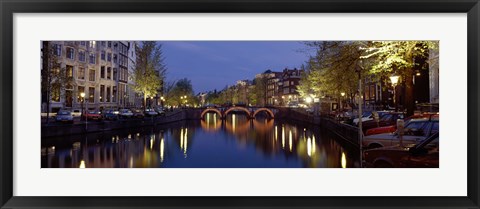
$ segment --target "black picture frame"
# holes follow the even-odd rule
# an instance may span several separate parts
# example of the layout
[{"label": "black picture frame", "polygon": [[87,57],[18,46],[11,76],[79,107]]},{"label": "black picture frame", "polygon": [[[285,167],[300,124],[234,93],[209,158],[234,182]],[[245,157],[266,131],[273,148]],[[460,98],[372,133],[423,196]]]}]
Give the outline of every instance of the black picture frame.
[{"label": "black picture frame", "polygon": [[[480,6],[478,0],[413,0],[409,1],[389,0],[340,0],[336,1],[326,0],[231,0],[227,1],[215,0],[113,0],[87,1],[75,0],[71,1],[61,0],[1,0],[1,54],[0,59],[1,67],[0,102],[1,132],[0,155],[0,202],[1,208],[184,208],[374,208],[479,208],[479,153],[480,149],[478,141],[479,97],[479,42]],[[256,13],[262,12],[269,13],[394,13],[468,13],[468,23],[468,122],[468,195],[464,197],[306,197],[29,197],[13,196],[13,134],[13,110],[15,106],[13,102],[13,38],[13,14],[18,13],[61,13],[67,13],[125,13],[197,13],[201,12]]]}]

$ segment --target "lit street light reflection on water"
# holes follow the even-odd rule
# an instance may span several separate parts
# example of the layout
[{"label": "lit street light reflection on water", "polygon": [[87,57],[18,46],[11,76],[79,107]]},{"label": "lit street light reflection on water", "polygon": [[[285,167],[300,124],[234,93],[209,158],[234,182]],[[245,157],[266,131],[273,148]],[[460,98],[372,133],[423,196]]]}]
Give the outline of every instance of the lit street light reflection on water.
[{"label": "lit street light reflection on water", "polygon": [[84,135],[75,135],[42,139],[42,168],[49,168],[214,168],[310,168],[349,168],[358,166],[358,154],[335,140],[335,136],[330,134],[325,130],[313,126],[266,118],[249,119],[243,114],[230,114],[223,120],[214,113],[206,113],[204,120],[183,121],[161,126],[130,129]]}]

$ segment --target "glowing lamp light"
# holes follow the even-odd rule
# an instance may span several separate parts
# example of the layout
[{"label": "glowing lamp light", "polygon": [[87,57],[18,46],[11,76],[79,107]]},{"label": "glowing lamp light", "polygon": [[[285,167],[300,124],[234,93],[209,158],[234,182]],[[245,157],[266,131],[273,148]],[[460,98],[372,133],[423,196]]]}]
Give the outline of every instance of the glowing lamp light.
[{"label": "glowing lamp light", "polygon": [[85,93],[83,92],[81,92],[80,95],[83,99],[85,97]]},{"label": "glowing lamp light", "polygon": [[345,92],[341,92],[341,96],[344,97],[345,96]]},{"label": "glowing lamp light", "polygon": [[399,80],[400,76],[396,75],[393,75],[389,77],[391,81],[393,86],[396,86]]},{"label": "glowing lamp light", "polygon": [[312,98],[311,97],[307,97],[306,100],[307,103],[311,103],[312,102]]}]

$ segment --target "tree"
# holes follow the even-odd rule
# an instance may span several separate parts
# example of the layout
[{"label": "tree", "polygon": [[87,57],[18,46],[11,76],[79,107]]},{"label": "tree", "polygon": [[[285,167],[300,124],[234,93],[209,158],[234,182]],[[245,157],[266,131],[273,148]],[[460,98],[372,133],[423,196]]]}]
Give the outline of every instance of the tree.
[{"label": "tree", "polygon": [[248,93],[247,98],[249,106],[251,104],[255,106],[257,106],[257,98],[255,94],[255,87],[256,89],[255,85],[251,85],[247,87],[248,89]]},{"label": "tree", "polygon": [[419,58],[424,58],[428,57],[429,50],[438,48],[438,41],[380,41],[378,42],[372,42],[369,46],[364,49],[364,55],[360,58],[370,60],[370,73],[378,75],[384,75],[388,76],[392,74],[400,75],[405,88],[405,101],[404,101],[407,111],[407,115],[413,115],[415,107],[413,90],[414,84],[413,85],[414,67],[420,64],[414,61]]},{"label": "tree", "polygon": [[262,74],[261,74],[254,79],[254,93],[256,96],[256,101],[257,105],[261,106],[265,106],[267,103],[267,91],[268,79],[268,75],[269,71],[267,71]]},{"label": "tree", "polygon": [[[299,93],[303,96],[313,95],[316,97],[325,96],[329,96],[334,98],[338,98],[341,92],[344,92],[352,98],[357,94],[358,86],[358,73],[359,65],[362,53],[362,49],[368,42],[354,41],[323,41],[321,42],[306,42],[307,46],[315,47],[317,51],[316,55],[310,58],[306,67],[306,73],[301,79],[298,89]],[[364,75],[369,72],[364,71],[359,72]]]},{"label": "tree", "polygon": [[41,76],[42,80],[41,82],[43,94],[45,97],[47,113],[46,123],[49,124],[50,103],[51,105],[52,95],[60,100],[61,93],[67,85],[71,85],[73,81],[73,75],[69,75],[65,68],[62,68],[59,59],[56,48],[57,46],[48,41],[43,41],[42,46],[43,44],[42,54],[43,52],[43,68],[41,72]]},{"label": "tree", "polygon": [[[187,103],[191,103],[194,102],[193,98],[194,96],[193,87],[190,80],[186,78],[184,78],[177,81],[172,89],[168,92],[167,96],[167,100],[168,104],[174,106],[174,105],[179,106],[187,101]],[[182,97],[187,96],[187,99]]]},{"label": "tree", "polygon": [[146,100],[148,97],[152,97],[157,94],[159,90],[162,86],[162,81],[164,80],[166,69],[161,49],[161,45],[159,45],[155,42],[149,41],[144,41],[141,46],[137,47],[136,52],[137,57],[136,60],[136,66],[133,77],[134,81],[135,81],[134,90],[139,93],[143,95],[143,102],[144,110],[146,107]]}]

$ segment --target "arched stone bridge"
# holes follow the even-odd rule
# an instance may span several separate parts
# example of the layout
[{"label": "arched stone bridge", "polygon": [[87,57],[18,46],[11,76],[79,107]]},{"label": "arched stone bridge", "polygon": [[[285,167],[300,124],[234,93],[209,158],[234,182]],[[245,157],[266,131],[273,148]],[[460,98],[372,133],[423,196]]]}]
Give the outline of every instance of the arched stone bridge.
[{"label": "arched stone bridge", "polygon": [[257,107],[250,107],[232,106],[234,107],[222,108],[208,108],[203,110],[200,116],[202,120],[206,114],[207,113],[214,113],[218,114],[223,120],[227,115],[233,111],[242,111],[246,113],[248,118],[255,118],[257,114],[263,112],[267,113],[269,117],[274,118],[277,111],[277,110],[273,108]]}]

